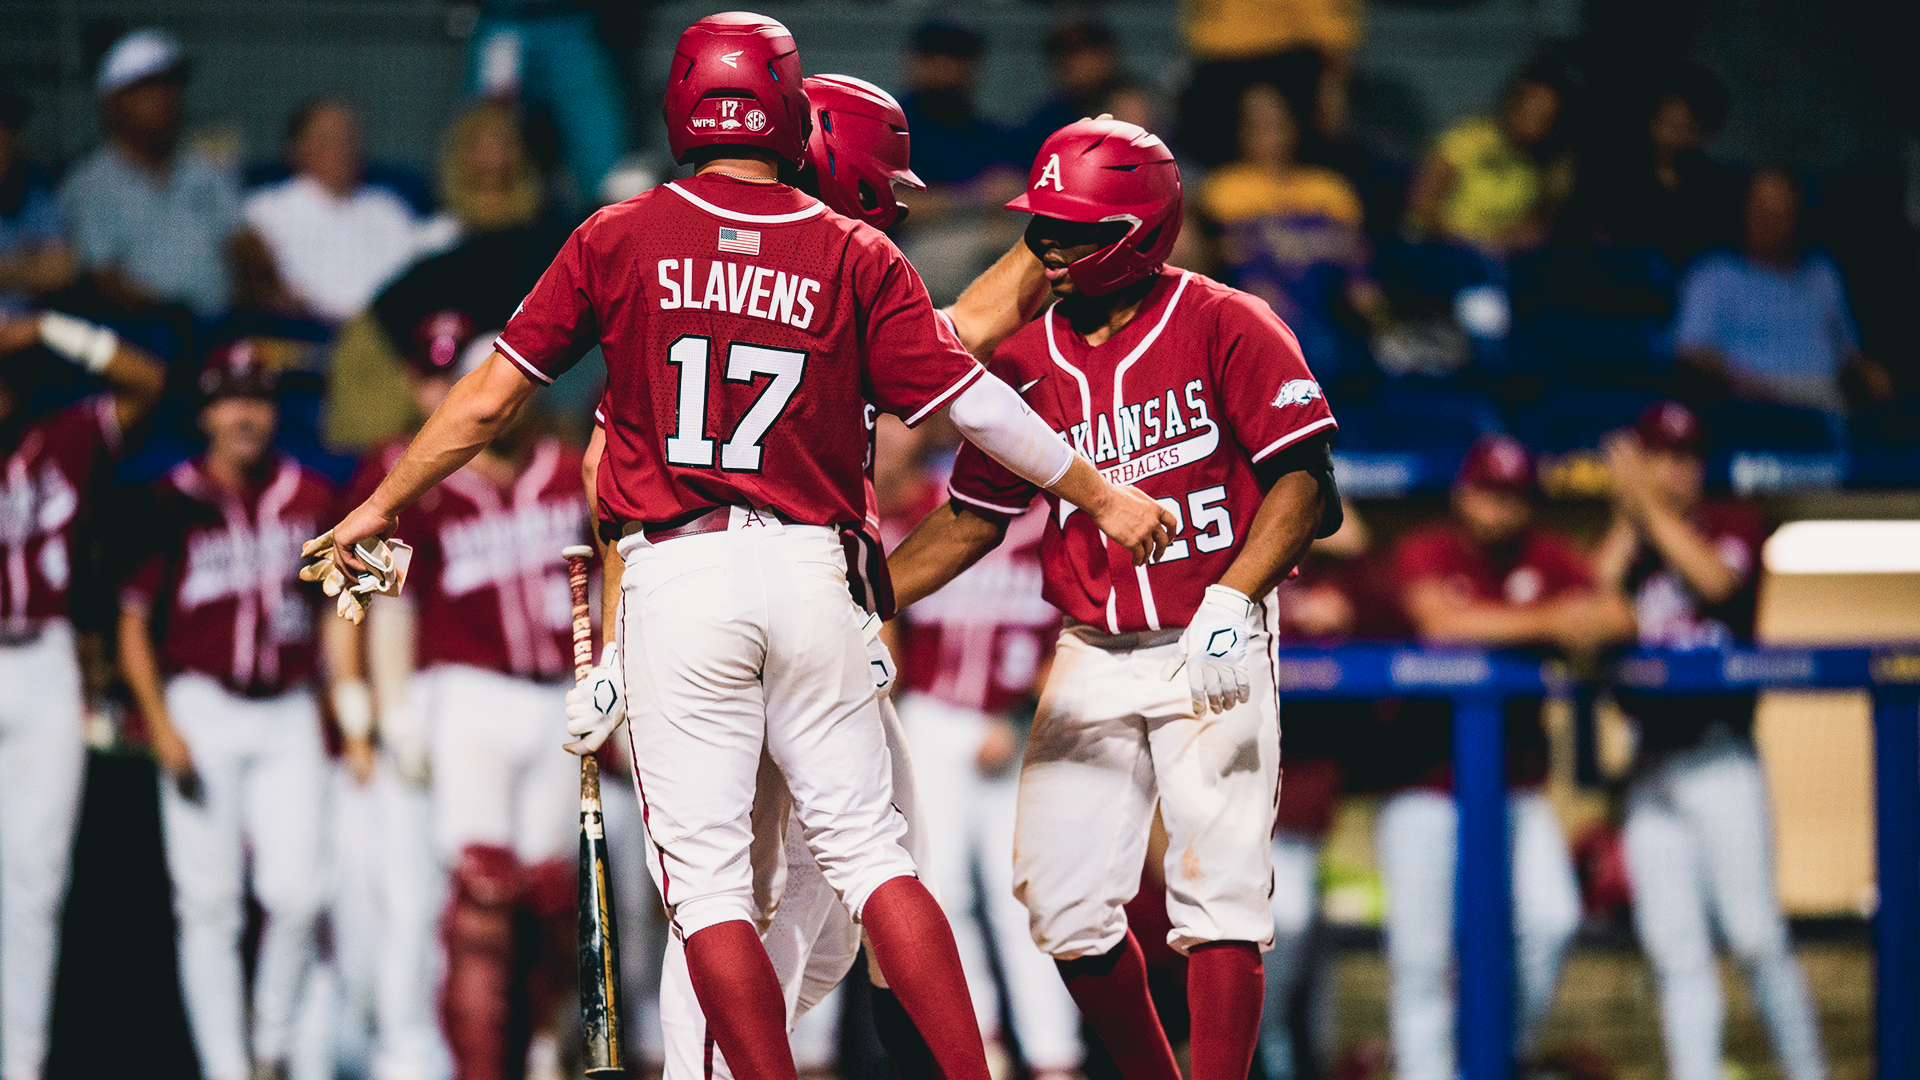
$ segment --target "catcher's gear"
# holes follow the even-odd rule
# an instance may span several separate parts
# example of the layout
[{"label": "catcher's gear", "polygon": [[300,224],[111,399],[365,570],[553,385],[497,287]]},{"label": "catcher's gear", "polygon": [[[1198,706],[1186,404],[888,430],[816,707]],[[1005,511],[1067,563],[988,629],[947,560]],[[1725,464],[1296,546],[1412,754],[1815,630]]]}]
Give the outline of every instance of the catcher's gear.
[{"label": "catcher's gear", "polygon": [[1031,169],[1027,190],[1006,205],[1010,209],[1075,223],[1125,222],[1129,228],[1119,239],[1070,264],[1068,271],[1076,290],[1086,295],[1104,295],[1158,272],[1174,245],[1181,223],[1182,191],[1178,168],[1170,151],[1160,139],[1136,125],[1109,119],[1081,120],[1059,129],[1044,142]]},{"label": "catcher's gear", "polygon": [[878,614],[861,612],[856,609],[855,620],[860,627],[866,646],[872,675],[876,689],[883,698],[890,693],[897,676],[897,667],[889,649],[881,634],[882,620]]},{"label": "catcher's gear", "polygon": [[725,12],[703,18],[687,28],[678,40],[662,108],[674,161],[685,163],[693,149],[716,145],[747,145],[765,149],[798,166],[803,161],[811,123],[796,44],[785,26],[772,18],[748,12]]},{"label": "catcher's gear", "polygon": [[891,185],[897,182],[919,190],[927,185],[909,168],[910,142],[906,116],[895,98],[877,85],[842,74],[807,77],[803,84],[812,112],[812,130],[807,145],[807,163],[816,179],[819,197],[834,211],[885,231],[906,217],[907,207],[895,198]]},{"label": "catcher's gear", "polygon": [[300,580],[320,583],[325,594],[336,597],[336,613],[358,626],[364,620],[367,605],[372,595],[400,596],[410,564],[412,548],[398,539],[363,541],[355,546],[356,554],[370,569],[350,577],[338,558],[330,530],[321,536],[308,541],[302,546],[302,558],[309,560],[299,571]]},{"label": "catcher's gear", "polygon": [[1169,662],[1161,676],[1169,681],[1185,666],[1195,715],[1204,717],[1209,709],[1222,714],[1251,698],[1251,683],[1246,659],[1253,603],[1247,596],[1227,586],[1216,584],[1210,585],[1180,641],[1180,654]]},{"label": "catcher's gear", "polygon": [[591,668],[568,692],[566,699],[567,731],[578,740],[565,745],[567,750],[582,757],[594,753],[626,718],[627,706],[621,662],[616,643],[609,642],[605,646],[599,663]]}]

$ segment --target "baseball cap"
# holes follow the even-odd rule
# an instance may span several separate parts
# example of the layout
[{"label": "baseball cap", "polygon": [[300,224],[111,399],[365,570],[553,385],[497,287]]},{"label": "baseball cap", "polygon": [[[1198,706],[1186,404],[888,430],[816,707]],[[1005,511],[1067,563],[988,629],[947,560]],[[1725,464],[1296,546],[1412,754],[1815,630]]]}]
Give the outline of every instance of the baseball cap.
[{"label": "baseball cap", "polygon": [[188,62],[180,41],[170,32],[156,28],[144,28],[129,32],[116,41],[102,60],[96,79],[96,95],[103,100],[134,84],[160,76],[186,74]]},{"label": "baseball cap", "polygon": [[277,398],[280,379],[278,370],[268,360],[257,342],[249,338],[241,338],[216,347],[209,352],[199,376],[197,385],[204,402],[234,396]]},{"label": "baseball cap", "polygon": [[1699,455],[1702,449],[1703,439],[1700,421],[1688,407],[1675,400],[1656,402],[1641,413],[1633,428],[1642,443],[1649,450],[1676,454]]},{"label": "baseball cap", "polygon": [[479,336],[475,321],[468,312],[455,308],[446,308],[427,314],[416,324],[412,346],[405,358],[410,366],[423,375],[458,374],[457,365],[467,347]]},{"label": "baseball cap", "polygon": [[1455,486],[1468,485],[1504,491],[1530,498],[1538,493],[1537,469],[1533,455],[1522,443],[1512,437],[1498,434],[1482,436],[1471,445],[1455,479]]}]

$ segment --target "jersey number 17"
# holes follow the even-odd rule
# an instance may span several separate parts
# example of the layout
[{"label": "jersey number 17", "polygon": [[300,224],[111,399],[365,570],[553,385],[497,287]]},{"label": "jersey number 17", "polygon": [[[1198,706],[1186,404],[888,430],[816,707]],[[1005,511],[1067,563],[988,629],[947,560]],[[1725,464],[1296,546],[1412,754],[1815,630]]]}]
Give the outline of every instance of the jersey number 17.
[{"label": "jersey number 17", "polygon": [[[760,376],[771,376],[771,380],[740,419],[731,435],[719,447],[719,467],[726,472],[757,472],[761,470],[764,437],[784,411],[802,381],[807,353],[735,342],[728,345],[724,379],[729,382],[751,384]],[[711,468],[715,463],[716,439],[708,435],[706,421],[711,340],[701,336],[686,336],[676,339],[668,349],[667,363],[679,367],[676,431],[665,439],[665,461],[676,466]]]}]

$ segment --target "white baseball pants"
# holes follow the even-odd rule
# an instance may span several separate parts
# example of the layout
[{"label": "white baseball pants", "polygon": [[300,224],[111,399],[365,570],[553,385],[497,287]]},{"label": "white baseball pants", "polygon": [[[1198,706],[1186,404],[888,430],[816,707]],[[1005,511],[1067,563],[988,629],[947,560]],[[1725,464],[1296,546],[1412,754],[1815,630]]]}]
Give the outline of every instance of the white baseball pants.
[{"label": "white baseball pants", "polygon": [[[1013,767],[998,775],[983,775],[975,761],[993,718],[925,695],[911,694],[900,701],[900,714],[915,754],[924,769],[919,775],[919,802],[926,825],[931,862],[926,865],[953,928],[980,1028],[989,1034],[1010,1027],[1029,1066],[1036,1071],[1072,1070],[1082,1062],[1078,1010],[1050,958],[1032,945],[1026,908],[1013,894],[1014,825],[1019,803],[1019,769]],[[996,962],[1006,982],[1012,1015],[1002,1018],[992,972]],[[974,913],[976,900],[997,945],[997,956],[990,959],[987,939]],[[979,896],[974,886],[976,868],[979,875]]]},{"label": "white baseball pants", "polygon": [[441,665],[415,675],[409,690],[429,733],[433,773],[431,814],[436,846],[447,866],[456,861],[465,845],[492,845],[512,850],[524,866],[574,854],[578,827],[578,759],[558,749],[570,738],[565,731],[565,684],[548,684],[463,665]]},{"label": "white baseball pants", "polygon": [[0,648],[0,758],[0,1076],[8,1080],[39,1080],[46,1055],[61,909],[69,875],[69,856],[82,793],[86,758],[82,727],[83,698],[73,632],[65,620],[48,621],[36,641]]},{"label": "white baseball pants", "polygon": [[1713,939],[1716,927],[1746,976],[1788,1080],[1821,1080],[1826,1074],[1819,1034],[1804,977],[1794,953],[1774,891],[1770,816],[1760,763],[1750,747],[1728,743],[1678,753],[1646,769],[1629,790],[1623,842],[1633,884],[1635,926],[1658,983],[1669,1073],[1675,1080],[1714,1080],[1721,1075],[1724,1002]]},{"label": "white baseball pants", "polygon": [[[379,759],[373,785],[382,819],[379,840],[380,952],[374,972],[377,1037],[371,1071],[372,1080],[441,1080],[451,1074],[452,1063],[441,1033],[435,1002],[443,956],[438,944],[438,921],[447,893],[446,871],[434,846],[430,790],[403,780],[385,753]],[[415,716],[424,706],[416,694]]]},{"label": "white baseball pants", "polygon": [[211,678],[190,674],[174,677],[165,688],[169,714],[191,752],[203,786],[201,802],[187,802],[169,778],[162,781],[165,843],[180,937],[179,956],[183,992],[197,1053],[207,1080],[247,1080],[251,1072],[240,948],[249,865],[253,892],[267,912],[253,992],[251,1060],[274,1063],[290,1055],[295,1007],[303,996],[315,959],[314,923],[324,898],[323,840],[328,769],[316,702],[305,688],[262,700],[235,696]]},{"label": "white baseball pants", "polygon": [[1289,1009],[1309,960],[1309,946],[1318,911],[1320,842],[1309,835],[1282,830],[1273,838],[1274,889],[1270,903],[1274,924],[1274,945],[1264,958],[1265,993],[1258,1051],[1267,1080],[1294,1080],[1295,1060]]},{"label": "white baseball pants", "polygon": [[[1376,821],[1377,856],[1387,891],[1386,947],[1390,980],[1389,1015],[1396,1074],[1402,1080],[1456,1080],[1455,1003],[1453,984],[1457,812],[1450,794],[1417,789],[1399,792],[1385,802]],[[1509,803],[1518,1002],[1517,1049],[1525,1055],[1553,1002],[1564,953],[1578,927],[1581,909],[1576,882],[1560,823],[1544,796],[1536,792],[1511,792]]]},{"label": "white baseball pants", "polygon": [[730,919],[756,921],[752,817],[763,748],[790,790],[805,842],[833,891],[855,912],[884,881],[915,872],[904,844],[906,818],[891,804],[891,770],[863,639],[853,619],[842,548],[835,533],[824,527],[764,525],[652,543],[637,533],[619,544],[625,561],[622,639],[639,793],[657,855],[650,865],[676,933],[683,937]]},{"label": "white baseball pants", "polygon": [[1170,836],[1165,861],[1170,945],[1183,954],[1193,945],[1216,941],[1249,941],[1267,949],[1273,937],[1271,847],[1279,779],[1279,709],[1269,633],[1256,630],[1249,649],[1252,698],[1226,713],[1195,719],[1185,676],[1164,679],[1161,673],[1180,648],[1175,631],[1155,639],[1164,643],[1128,647],[1134,636],[1091,643],[1078,627],[1063,633],[1028,743],[1020,778],[1014,861],[1014,891],[1029,910],[1031,935],[1042,951],[1059,960],[1107,953],[1126,936],[1124,905],[1137,891],[1156,802]]}]

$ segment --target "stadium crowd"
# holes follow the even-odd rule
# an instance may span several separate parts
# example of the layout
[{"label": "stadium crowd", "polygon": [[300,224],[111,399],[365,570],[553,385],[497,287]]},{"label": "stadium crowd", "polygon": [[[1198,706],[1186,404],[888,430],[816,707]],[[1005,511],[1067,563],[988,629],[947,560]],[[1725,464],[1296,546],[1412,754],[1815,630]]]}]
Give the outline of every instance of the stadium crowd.
[{"label": "stadium crowd", "polygon": [[[125,714],[115,739],[148,745],[159,767],[185,1011],[200,1069],[210,1079],[560,1075],[571,959],[573,760],[559,752],[569,616],[556,549],[587,537],[578,465],[600,387],[585,375],[547,391],[540,416],[490,450],[419,517],[416,563],[499,589],[497,606],[462,609],[460,592],[376,606],[364,631],[324,617],[294,581],[299,545],[371,481],[514,311],[627,150],[614,68],[581,26],[478,34],[471,108],[447,131],[434,183],[365,158],[362,120],[347,98],[318,98],[287,117],[282,158],[237,176],[185,150],[187,53],[164,29],[129,32],[102,57],[94,84],[106,142],[56,173],[15,150],[31,101],[0,95],[0,553],[0,1077],[41,1075],[68,858],[85,773],[82,734]],[[1395,638],[1525,649],[1580,660],[1628,643],[1711,647],[1751,636],[1764,520],[1752,506],[1709,496],[1710,460],[1732,447],[1811,452],[1898,447],[1920,388],[1867,348],[1805,177],[1717,162],[1705,149],[1729,103],[1708,71],[1681,63],[1600,85],[1578,56],[1550,55],[1516,70],[1493,103],[1405,161],[1353,132],[1349,96],[1358,26],[1343,5],[1298,1],[1296,18],[1248,20],[1246,0],[1196,7],[1185,28],[1195,65],[1178,96],[1128,73],[1115,32],[1097,19],[1063,20],[1044,42],[1056,90],[1025,125],[1008,129],[983,116],[973,94],[986,39],[961,22],[935,19],[912,34],[901,95],[922,190],[899,189],[912,214],[896,237],[943,304],[1011,245],[1020,223],[1004,210],[1047,133],[1102,111],[1167,135],[1184,163],[1187,215],[1173,261],[1260,296],[1292,327],[1341,424],[1336,451],[1434,454],[1452,475],[1447,516],[1397,537],[1375,537],[1362,502],[1278,594],[1285,636],[1306,643]],[[900,709],[935,817],[935,881],[955,923],[983,1029],[1035,1076],[1099,1071],[1053,966],[1031,946],[1008,876],[1022,726],[1058,632],[1032,548],[1041,520],[893,626]],[[1453,1077],[1452,920],[1455,830],[1445,705],[1408,701],[1288,705],[1260,1071],[1268,1080],[1329,1074],[1318,857],[1343,792],[1385,793],[1377,826],[1396,1076]],[[1743,967],[1790,1080],[1825,1075],[1813,1014],[1772,887],[1765,794],[1747,698],[1618,702],[1641,732],[1605,854],[1630,877],[1634,922],[1657,976],[1671,1075],[1706,1080],[1721,1069],[1717,938]],[[1550,769],[1541,701],[1508,712],[1520,1056],[1528,1059],[1595,881],[1539,791]],[[942,502],[956,434],[881,424],[874,482],[892,541]],[[658,1054],[657,988],[666,932],[636,858],[622,859],[632,1047]],[[1612,511],[1602,534],[1575,540],[1540,524],[1542,454],[1603,459]],[[490,695],[552,721],[552,739],[466,738],[461,695]],[[521,106],[541,94],[562,102],[564,178],[538,163],[521,130]],[[803,1068],[831,1071],[840,1040],[825,1008],[795,1033]],[[609,797],[608,828],[639,850],[634,800]],[[471,638],[416,633],[440,602]],[[1137,902],[1132,918],[1152,951],[1157,905]],[[1162,946],[1151,958],[1177,979],[1181,957]]]}]

